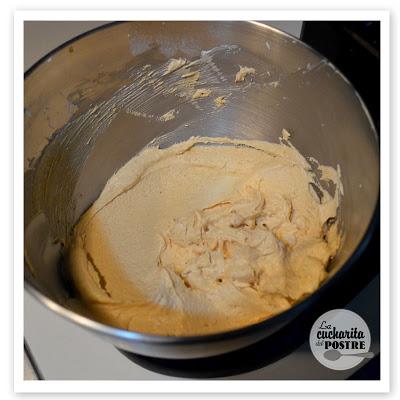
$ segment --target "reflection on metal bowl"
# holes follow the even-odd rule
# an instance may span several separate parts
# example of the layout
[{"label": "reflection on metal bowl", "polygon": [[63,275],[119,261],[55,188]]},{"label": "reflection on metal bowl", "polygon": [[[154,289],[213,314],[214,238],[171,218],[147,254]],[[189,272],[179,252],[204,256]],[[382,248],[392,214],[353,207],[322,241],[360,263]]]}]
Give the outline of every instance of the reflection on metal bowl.
[{"label": "reflection on metal bowl", "polygon": [[[328,61],[300,41],[273,28],[253,22],[130,22],[109,25],[70,42],[42,60],[26,74],[25,84],[25,287],[42,303],[59,314],[109,341],[119,348],[139,354],[162,358],[194,358],[221,354],[244,347],[274,334],[302,313],[310,312],[328,289],[337,286],[336,295],[340,296],[340,276],[348,274],[369,240],[379,192],[379,152],[375,130],[364,104],[347,79]],[[117,329],[97,322],[83,312],[69,309],[67,303],[69,296],[68,276],[62,263],[63,246],[67,246],[71,229],[82,214],[98,196],[110,176],[150,141],[159,140],[166,146],[193,136],[220,136],[277,141],[283,127],[293,132],[292,141],[303,155],[316,157],[322,164],[341,167],[344,192],[340,215],[345,234],[341,249],[331,266],[328,280],[313,294],[286,312],[254,325],[226,333],[184,338],[149,335]],[[167,68],[170,58],[184,58],[201,72],[203,79],[182,87],[173,74],[159,74],[160,68]],[[193,99],[193,93],[205,87],[228,102],[222,108],[211,98]],[[235,83],[235,77],[240,65],[256,69],[240,85]],[[166,117],[173,110],[173,118]]]}]

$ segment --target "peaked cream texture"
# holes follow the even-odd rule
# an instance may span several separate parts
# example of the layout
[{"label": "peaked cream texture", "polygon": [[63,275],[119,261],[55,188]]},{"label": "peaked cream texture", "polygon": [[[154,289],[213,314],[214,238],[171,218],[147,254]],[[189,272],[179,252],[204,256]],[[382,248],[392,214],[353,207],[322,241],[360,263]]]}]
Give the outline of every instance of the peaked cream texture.
[{"label": "peaked cream texture", "polygon": [[333,181],[336,192],[330,195],[318,181],[306,159],[285,139],[279,144],[249,140],[235,140],[224,138],[193,137],[163,150],[149,146],[120,169],[108,182],[101,195],[81,219],[74,232],[74,241],[69,253],[73,278],[85,307],[101,321],[114,326],[146,333],[183,336],[220,332],[248,325],[280,313],[317,289],[326,276],[326,267],[337,251],[340,243],[336,219],[340,195],[340,179],[336,170],[330,167],[323,166],[324,179]]}]

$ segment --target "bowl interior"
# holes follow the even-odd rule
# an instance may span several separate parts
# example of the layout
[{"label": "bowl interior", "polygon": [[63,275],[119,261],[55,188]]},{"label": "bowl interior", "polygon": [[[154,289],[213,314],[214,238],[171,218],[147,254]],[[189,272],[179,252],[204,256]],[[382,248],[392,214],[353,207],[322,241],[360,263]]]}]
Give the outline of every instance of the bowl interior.
[{"label": "bowl interior", "polygon": [[[28,283],[59,304],[65,304],[68,294],[63,278],[62,247],[67,246],[71,229],[81,215],[99,195],[109,177],[149,142],[155,140],[166,146],[194,135],[231,137],[268,140],[277,143],[283,127],[292,133],[292,142],[303,155],[316,157],[324,165],[340,166],[344,192],[340,213],[344,234],[343,246],[331,265],[330,280],[359,245],[368,227],[376,205],[379,189],[379,164],[376,134],[365,106],[346,78],[327,60],[299,41],[265,25],[249,22],[131,22],[112,25],[75,40],[46,58],[25,77],[25,276]],[[192,69],[200,72],[200,79],[184,86],[178,73],[163,75],[169,59],[181,57],[193,62]],[[256,68],[256,75],[239,85],[233,81],[240,65]],[[193,91],[200,88],[211,88],[213,96],[196,101],[191,100]],[[217,108],[214,102],[216,96],[226,96],[227,106]],[[173,108],[175,119],[163,121],[161,117]]]}]

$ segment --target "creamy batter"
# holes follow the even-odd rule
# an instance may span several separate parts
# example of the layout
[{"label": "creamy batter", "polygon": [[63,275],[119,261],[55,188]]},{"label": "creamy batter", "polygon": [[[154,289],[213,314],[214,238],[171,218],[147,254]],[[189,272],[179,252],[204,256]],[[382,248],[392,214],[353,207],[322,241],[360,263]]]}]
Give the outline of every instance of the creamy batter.
[{"label": "creamy batter", "polygon": [[254,75],[255,73],[255,69],[250,67],[244,66],[239,66],[240,70],[236,73],[235,78],[235,83],[244,81],[247,75]]},{"label": "creamy batter", "polygon": [[326,268],[331,258],[335,256],[340,242],[336,220],[340,191],[340,183],[337,170],[322,166],[323,179],[333,181],[336,191],[332,196],[318,182],[307,160],[285,139],[279,144],[258,141],[195,137],[163,150],[150,146],[133,158],[110,179],[99,198],[84,215],[76,227],[70,257],[73,279],[85,306],[100,320],[111,325],[131,330],[162,335],[195,335],[229,330],[248,325],[280,313],[317,289],[326,276]]}]

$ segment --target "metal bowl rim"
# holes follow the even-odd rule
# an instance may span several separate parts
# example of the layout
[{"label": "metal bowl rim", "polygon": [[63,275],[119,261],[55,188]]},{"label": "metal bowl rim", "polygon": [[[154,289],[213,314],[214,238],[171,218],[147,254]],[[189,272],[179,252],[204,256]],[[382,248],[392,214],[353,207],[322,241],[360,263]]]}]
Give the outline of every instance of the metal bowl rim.
[{"label": "metal bowl rim", "polygon": [[[319,296],[351,267],[357,260],[367,246],[379,221],[379,193],[375,201],[375,208],[372,214],[366,231],[355,250],[333,277],[323,284],[314,292],[303,300],[287,310],[272,317],[263,320],[254,324],[232,330],[203,335],[183,336],[168,336],[149,334],[126,330],[110,326],[81,315],[62,306],[39,291],[24,278],[24,288],[40,303],[63,318],[95,332],[100,333],[112,339],[117,338],[125,342],[136,342],[154,344],[190,344],[224,340],[230,337],[235,337],[265,328],[269,325],[284,319],[290,314],[297,315],[297,311],[305,308],[316,300]],[[24,73],[24,80],[28,78],[35,70],[49,58],[74,42],[103,29],[107,29],[119,24],[136,21],[115,21],[100,26],[80,34],[58,46],[42,57]],[[239,21],[241,22],[251,24],[263,29],[272,31],[278,34],[304,46],[315,55],[323,59],[328,59],[310,46],[294,36],[269,25],[254,21]],[[328,60],[331,66],[350,87],[360,102],[364,112],[370,122],[374,137],[379,148],[378,136],[371,116],[364,102],[352,84],[338,68]],[[210,23],[219,21],[206,21]]]}]

